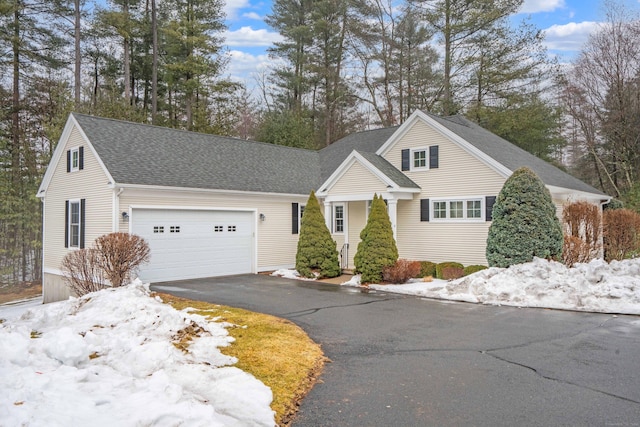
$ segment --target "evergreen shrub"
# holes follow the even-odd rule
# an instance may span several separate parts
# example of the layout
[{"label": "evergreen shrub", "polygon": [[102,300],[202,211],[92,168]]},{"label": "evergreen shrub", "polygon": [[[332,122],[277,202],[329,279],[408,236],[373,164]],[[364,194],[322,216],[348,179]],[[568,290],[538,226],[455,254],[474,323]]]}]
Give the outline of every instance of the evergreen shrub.
[{"label": "evergreen shrub", "polygon": [[301,276],[309,278],[315,278],[313,270],[317,271],[320,278],[328,278],[340,276],[341,271],[338,259],[338,252],[336,247],[336,243],[332,238],[320,209],[319,203],[313,190],[309,197],[301,220],[301,224],[296,256],[296,269]]},{"label": "evergreen shrub", "polygon": [[436,275],[435,277],[439,279],[445,279],[444,274],[444,269],[449,268],[458,268],[462,270],[462,272],[464,268],[463,264],[456,262],[443,262],[436,265]]},{"label": "evergreen shrub", "polygon": [[416,277],[422,278],[431,276],[432,277],[436,277],[436,263],[435,263],[428,261],[422,261],[421,263],[421,267],[419,275],[419,276]]},{"label": "evergreen shrub", "polygon": [[497,198],[492,210],[492,222],[488,233],[486,253],[489,266],[507,267],[511,265],[529,262],[535,257],[559,260],[562,254],[563,240],[562,228],[556,213],[556,209],[548,190],[534,172],[527,168],[519,168],[506,181]]},{"label": "evergreen shrub", "polygon": [[469,275],[488,268],[487,266],[481,265],[471,265],[464,267],[464,276],[468,276]]},{"label": "evergreen shrub", "polygon": [[368,220],[366,225],[360,234],[360,241],[354,258],[355,272],[361,274],[361,283],[375,283],[381,281],[383,269],[395,264],[398,258],[398,253],[385,203],[381,196],[374,195]]},{"label": "evergreen shrub", "polygon": [[389,283],[398,284],[406,283],[410,279],[415,277],[419,274],[421,267],[420,261],[411,261],[404,259],[399,259],[395,264],[384,268],[382,276],[384,281]]}]

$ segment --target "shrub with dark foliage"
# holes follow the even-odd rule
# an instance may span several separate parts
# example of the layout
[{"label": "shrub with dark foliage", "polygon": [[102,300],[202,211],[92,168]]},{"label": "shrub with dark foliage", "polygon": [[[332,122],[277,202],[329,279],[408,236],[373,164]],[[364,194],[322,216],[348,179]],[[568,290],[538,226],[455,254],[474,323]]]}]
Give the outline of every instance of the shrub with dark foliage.
[{"label": "shrub with dark foliage", "polygon": [[314,277],[313,270],[317,271],[321,277],[335,277],[341,274],[336,243],[332,238],[320,209],[319,203],[313,191],[312,191],[307,202],[302,218],[296,256],[296,269],[300,275],[311,278]]},{"label": "shrub with dark foliage", "polygon": [[444,270],[448,268],[452,268],[459,269],[463,271],[464,267],[463,264],[456,262],[443,262],[436,265],[436,278],[440,279],[444,279],[448,280],[452,277],[450,277],[447,279],[444,276]]},{"label": "shrub with dark foliage", "polygon": [[420,261],[411,261],[404,259],[399,259],[395,264],[384,268],[382,276],[384,281],[389,283],[398,284],[406,283],[409,279],[414,278],[420,273],[421,265]]},{"label": "shrub with dark foliage", "polygon": [[362,283],[373,283],[381,281],[383,269],[390,266],[394,265],[398,258],[398,252],[391,225],[384,201],[381,196],[374,195],[367,223],[360,235],[361,240],[358,246],[354,261],[357,273],[361,273],[361,279]]},{"label": "shrub with dark foliage", "polygon": [[527,168],[520,168],[514,172],[504,185],[497,198],[493,207],[492,220],[488,235],[486,253],[487,259],[490,266],[504,267],[532,261],[534,257],[558,260],[562,257],[563,237],[562,228],[549,192],[543,183],[534,172]]}]

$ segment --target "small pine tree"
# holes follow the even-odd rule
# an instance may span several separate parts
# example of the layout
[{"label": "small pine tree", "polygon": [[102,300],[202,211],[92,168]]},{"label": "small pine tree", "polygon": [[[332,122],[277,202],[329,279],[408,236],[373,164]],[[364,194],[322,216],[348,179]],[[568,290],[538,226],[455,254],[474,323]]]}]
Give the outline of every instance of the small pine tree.
[{"label": "small pine tree", "polygon": [[311,278],[315,277],[312,270],[316,269],[321,277],[336,277],[341,273],[336,246],[336,242],[332,239],[320,209],[319,203],[313,191],[312,191],[307,202],[301,221],[300,233],[297,247],[296,262],[296,269],[300,275]]},{"label": "small pine tree", "polygon": [[505,183],[499,194],[493,207],[492,216],[492,223],[489,230],[486,253],[489,266],[506,267],[516,264],[533,261],[533,256],[548,259],[561,259],[563,243],[563,237],[562,228],[549,192],[545,185],[532,170],[524,167],[515,171]]},{"label": "small pine tree", "polygon": [[394,265],[398,258],[398,252],[391,225],[384,201],[381,196],[374,195],[368,220],[366,225],[360,234],[360,240],[354,260],[357,273],[361,273],[361,279],[362,283],[372,283],[381,281],[383,269]]}]

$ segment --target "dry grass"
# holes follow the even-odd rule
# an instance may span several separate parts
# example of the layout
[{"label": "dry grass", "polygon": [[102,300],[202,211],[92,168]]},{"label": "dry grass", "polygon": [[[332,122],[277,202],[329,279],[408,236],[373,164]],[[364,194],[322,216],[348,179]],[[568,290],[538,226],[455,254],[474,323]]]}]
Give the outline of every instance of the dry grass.
[{"label": "dry grass", "polygon": [[183,299],[167,294],[159,294],[162,300],[179,310],[189,307],[196,309],[195,313],[211,318],[215,317],[237,326],[228,328],[229,333],[236,341],[229,346],[220,350],[225,354],[238,358],[237,367],[252,374],[270,388],[273,393],[272,409],[276,412],[276,420],[280,426],[286,426],[292,421],[300,401],[308,392],[316,382],[326,360],[319,345],[313,342],[298,326],[284,319],[231,307]]},{"label": "dry grass", "polygon": [[5,287],[0,288],[0,305],[9,302],[36,297],[42,295],[42,287],[40,282],[23,282],[18,284],[3,286]]}]

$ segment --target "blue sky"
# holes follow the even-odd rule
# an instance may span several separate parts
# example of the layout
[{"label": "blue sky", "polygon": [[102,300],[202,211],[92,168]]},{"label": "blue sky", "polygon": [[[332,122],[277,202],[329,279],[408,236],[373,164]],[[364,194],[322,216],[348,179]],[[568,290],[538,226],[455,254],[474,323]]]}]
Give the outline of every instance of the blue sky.
[{"label": "blue sky", "polygon": [[[574,58],[588,36],[604,18],[602,0],[525,0],[520,13],[512,19],[518,21],[529,16],[533,24],[545,31],[547,47],[551,55],[557,55],[561,62],[567,62]],[[250,86],[256,85],[253,76],[259,68],[269,64],[269,59],[266,54],[266,49],[279,39],[279,35],[264,23],[264,17],[271,12],[271,0],[227,0],[226,10],[228,30],[226,36],[226,44],[231,57],[227,74],[243,80]],[[629,6],[637,9],[640,5],[640,0],[626,0]]]}]

